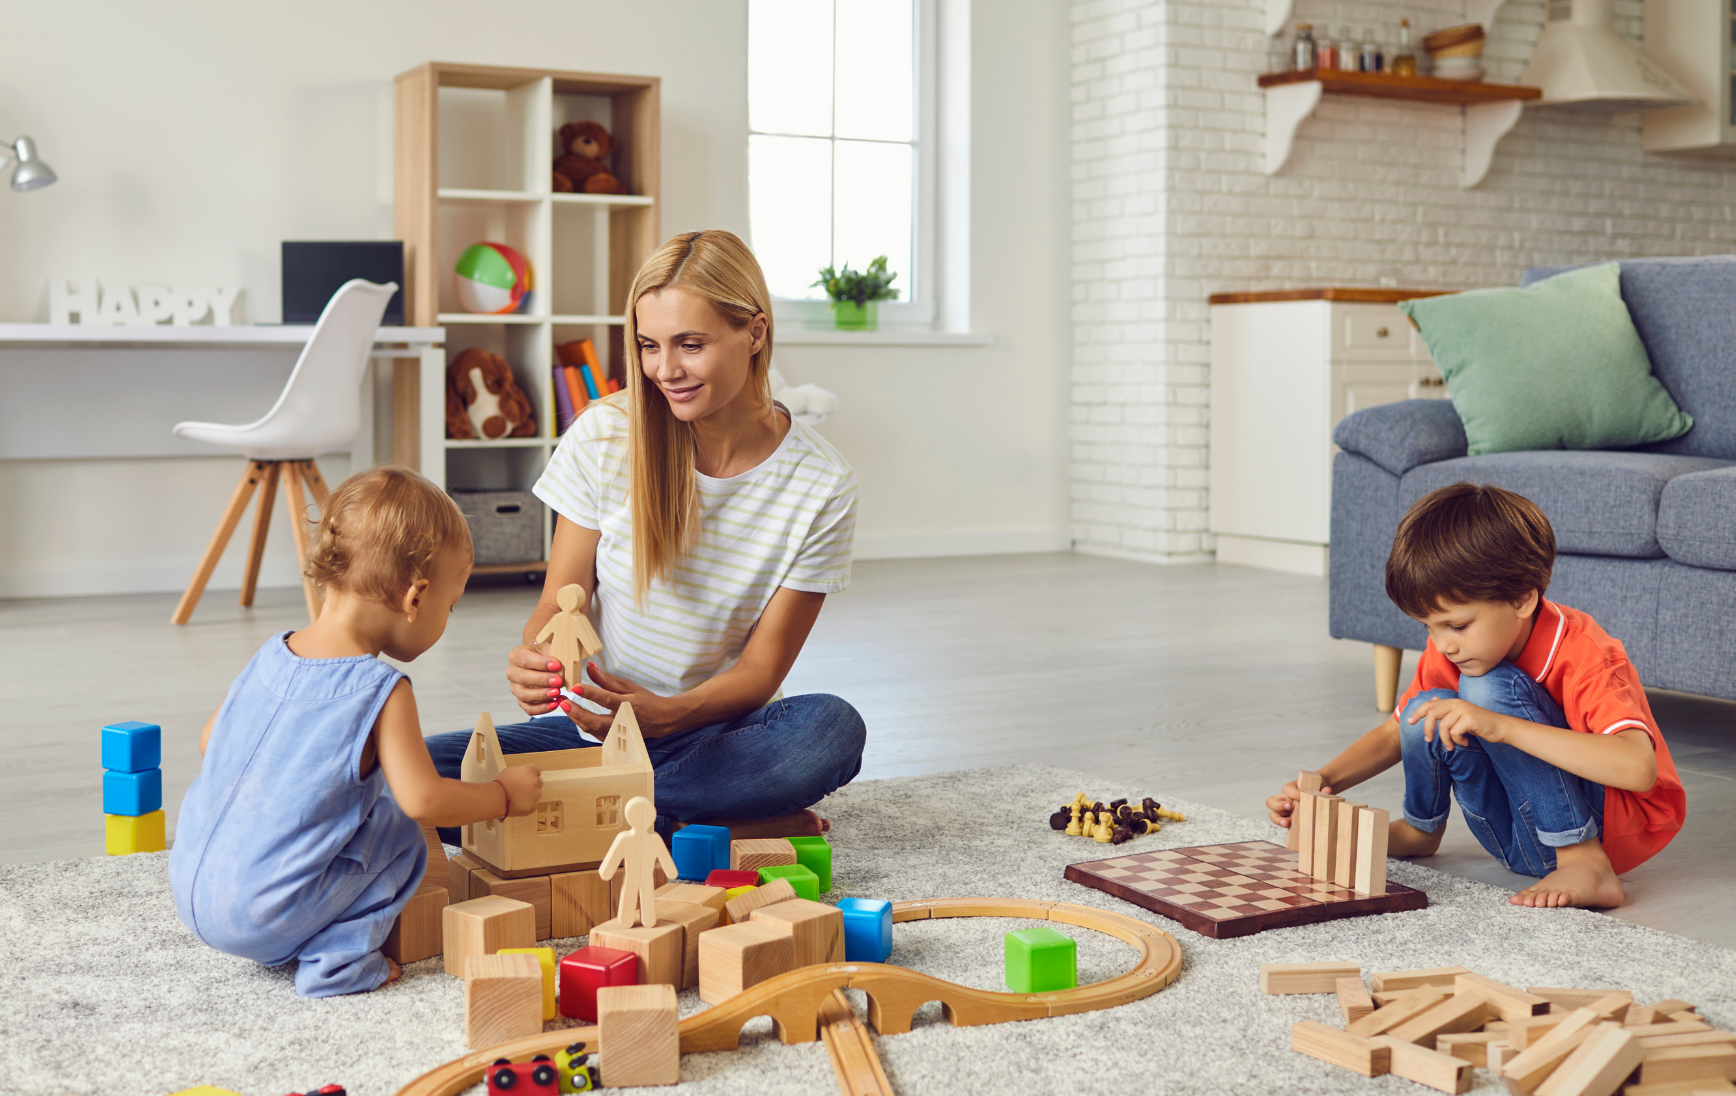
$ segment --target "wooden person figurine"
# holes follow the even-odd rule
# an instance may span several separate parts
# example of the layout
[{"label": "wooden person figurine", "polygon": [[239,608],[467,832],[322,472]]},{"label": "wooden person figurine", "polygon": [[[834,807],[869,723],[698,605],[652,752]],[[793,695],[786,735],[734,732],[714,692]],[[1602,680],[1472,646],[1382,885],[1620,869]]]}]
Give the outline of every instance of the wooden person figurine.
[{"label": "wooden person figurine", "polygon": [[558,612],[551,617],[536,639],[538,643],[551,640],[551,655],[563,665],[563,683],[569,689],[575,688],[581,681],[585,661],[598,655],[602,649],[602,642],[584,612],[587,600],[584,588],[576,583],[561,587],[557,594]]},{"label": "wooden person figurine", "polygon": [[626,873],[622,888],[616,923],[619,928],[630,928],[640,919],[647,928],[657,925],[654,866],[659,863],[668,879],[674,880],[679,872],[664,842],[655,831],[656,810],[652,802],[642,796],[635,796],[625,805],[624,816],[630,828],[617,833],[599,868],[600,878],[611,880],[617,867],[623,867]]}]

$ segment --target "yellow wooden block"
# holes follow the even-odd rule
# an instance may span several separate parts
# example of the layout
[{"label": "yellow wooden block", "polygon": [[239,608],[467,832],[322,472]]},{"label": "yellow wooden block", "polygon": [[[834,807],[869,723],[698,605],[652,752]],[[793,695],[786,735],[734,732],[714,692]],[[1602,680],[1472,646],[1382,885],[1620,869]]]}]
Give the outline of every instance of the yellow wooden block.
[{"label": "yellow wooden block", "polygon": [[727,903],[744,894],[757,889],[755,885],[746,885],[738,887],[725,889],[725,910],[719,920],[720,927],[725,926],[732,923],[727,912]]},{"label": "yellow wooden block", "polygon": [[543,984],[543,1018],[545,1022],[556,1018],[556,982],[557,966],[553,947],[523,947],[521,948],[501,948],[497,954],[527,954],[536,957],[541,965]]},{"label": "yellow wooden block", "polygon": [[109,855],[125,855],[134,853],[162,851],[166,849],[166,820],[164,811],[159,809],[142,816],[105,815],[106,829],[106,850]]}]

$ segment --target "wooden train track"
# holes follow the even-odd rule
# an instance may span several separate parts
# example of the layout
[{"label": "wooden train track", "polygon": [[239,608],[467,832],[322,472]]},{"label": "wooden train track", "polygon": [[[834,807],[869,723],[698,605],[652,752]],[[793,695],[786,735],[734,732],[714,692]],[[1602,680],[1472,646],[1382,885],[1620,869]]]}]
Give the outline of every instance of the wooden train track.
[{"label": "wooden train track", "polygon": [[[961,898],[895,903],[893,921],[983,916],[1044,919],[1106,933],[1139,949],[1140,959],[1130,970],[1109,980],[1040,995],[975,990],[892,964],[852,963],[808,966],[762,982],[730,999],[679,1022],[681,1053],[735,1050],[744,1024],[755,1017],[769,1016],[781,1041],[788,1045],[816,1041],[823,1022],[842,1020],[835,1008],[848,1005],[837,991],[847,987],[863,990],[869,1001],[868,1021],[880,1035],[909,1032],[914,1011],[928,1001],[940,1000],[945,1018],[960,1027],[1072,1014],[1119,1006],[1155,994],[1179,976],[1182,956],[1178,942],[1162,930],[1129,916],[1068,903],[996,898]],[[596,1026],[546,1031],[473,1052],[431,1070],[400,1089],[399,1096],[454,1096],[482,1080],[486,1067],[500,1057],[521,1061],[537,1054],[552,1055],[573,1042],[597,1040]]]}]

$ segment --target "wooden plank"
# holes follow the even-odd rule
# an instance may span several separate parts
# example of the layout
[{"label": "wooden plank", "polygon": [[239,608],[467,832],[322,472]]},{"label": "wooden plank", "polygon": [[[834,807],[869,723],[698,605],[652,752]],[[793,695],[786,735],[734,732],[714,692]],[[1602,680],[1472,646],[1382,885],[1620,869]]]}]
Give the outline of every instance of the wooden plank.
[{"label": "wooden plank", "polygon": [[1490,1016],[1488,1002],[1476,993],[1460,992],[1413,1018],[1388,1030],[1387,1034],[1402,1041],[1434,1049],[1438,1035],[1447,1033],[1471,1031],[1480,1027]]},{"label": "wooden plank", "polygon": [[[1636,1041],[1636,1051],[1644,1057],[1639,1066],[1639,1082],[1643,1084],[1683,1080],[1717,1079],[1736,1080],[1736,1044],[1722,1043],[1663,1048],[1639,1051]],[[1632,1037],[1632,1029],[1624,1029],[1624,1033]]]},{"label": "wooden plank", "polygon": [[1437,986],[1420,986],[1405,993],[1397,1000],[1372,1012],[1359,1020],[1347,1025],[1345,1030],[1353,1034],[1366,1037],[1382,1034],[1435,1007],[1449,996],[1445,990]]},{"label": "wooden plank", "polygon": [[1570,1069],[1564,1068],[1545,1082],[1548,1091],[1544,1096],[1611,1096],[1640,1063],[1641,1051],[1632,1033],[1612,1024],[1581,1045],[1587,1052]]},{"label": "wooden plank", "polygon": [[1642,1048],[1648,1050],[1682,1046],[1714,1044],[1736,1042],[1736,1033],[1720,1030],[1709,1030],[1701,1032],[1689,1032],[1652,1036],[1639,1036]]},{"label": "wooden plank", "polygon": [[1457,291],[1422,289],[1399,289],[1356,287],[1323,287],[1318,288],[1245,292],[1227,292],[1209,295],[1208,302],[1212,305],[1224,305],[1311,300],[1320,300],[1365,303],[1395,303],[1406,300],[1451,294]]},{"label": "wooden plank", "polygon": [[1319,795],[1314,800],[1316,811],[1313,833],[1313,853],[1311,874],[1317,879],[1329,879],[1335,862],[1338,839],[1338,816],[1337,807],[1342,798],[1334,795]]},{"label": "wooden plank", "polygon": [[1541,997],[1562,1009],[1569,1010],[1580,1008],[1613,994],[1623,994],[1632,1002],[1632,994],[1622,990],[1614,989],[1550,987],[1530,986],[1525,990],[1530,994]]},{"label": "wooden plank", "polygon": [[1462,105],[1541,98],[1542,89],[1532,86],[1444,80],[1425,77],[1404,77],[1391,74],[1329,69],[1310,68],[1262,75],[1258,79],[1258,85],[1263,88],[1296,83],[1319,82],[1326,93],[1354,96],[1396,99],[1443,104]]},{"label": "wooden plank", "polygon": [[841,1092],[846,1096],[891,1096],[893,1091],[865,1026],[855,1013],[840,988],[821,1003],[819,1015],[821,1039],[825,1042]]},{"label": "wooden plank", "polygon": [[1261,991],[1269,995],[1292,994],[1336,993],[1338,979],[1351,978],[1360,979],[1360,966],[1354,962],[1332,961],[1305,963],[1278,963],[1262,964],[1259,973],[1259,984]]},{"label": "wooden plank", "polygon": [[1395,971],[1375,972],[1371,975],[1372,989],[1375,993],[1410,990],[1420,986],[1433,986],[1451,989],[1458,975],[1471,973],[1465,966]]},{"label": "wooden plank", "polygon": [[1303,791],[1293,811],[1292,832],[1296,834],[1298,858],[1297,870],[1305,875],[1312,876],[1314,872],[1314,832],[1318,811],[1316,802],[1319,792]]},{"label": "wooden plank", "polygon": [[1354,877],[1350,885],[1359,893],[1374,894],[1384,893],[1387,884],[1388,849],[1390,818],[1388,810],[1377,808],[1363,808],[1356,813],[1357,840],[1357,856]]},{"label": "wooden plank", "polygon": [[1335,825],[1337,830],[1336,848],[1330,878],[1335,885],[1346,887],[1354,887],[1357,865],[1357,845],[1355,819],[1359,810],[1364,809],[1366,805],[1342,800],[1336,807]]},{"label": "wooden plank", "polygon": [[1368,1015],[1374,1011],[1374,1003],[1360,976],[1342,977],[1335,982],[1335,991],[1341,1015],[1347,1025]]},{"label": "wooden plank", "polygon": [[[1299,818],[1300,800],[1292,804],[1291,824],[1287,831],[1286,847],[1292,851],[1299,851],[1301,830],[1297,824]],[[1317,792],[1323,787],[1323,779],[1317,771],[1300,771],[1296,782],[1299,792]],[[1218,301],[1215,295],[1211,303],[1230,303]],[[1239,296],[1234,294],[1225,294],[1217,296]]]},{"label": "wooden plank", "polygon": [[1301,1021],[1294,1024],[1292,1030],[1292,1049],[1367,1077],[1383,1075],[1389,1071],[1390,1050],[1369,1039],[1354,1035],[1315,1021]]},{"label": "wooden plank", "polygon": [[1550,1012],[1549,1000],[1472,972],[1456,976],[1454,983],[1456,992],[1470,992],[1482,997],[1488,1004],[1491,1012],[1510,1023],[1514,1023]]},{"label": "wooden plank", "polygon": [[1517,1050],[1524,1050],[1562,1023],[1572,1013],[1566,1012],[1558,1012],[1535,1017],[1510,1023],[1506,1033],[1511,1044]]},{"label": "wooden plank", "polygon": [[1655,1083],[1649,1084],[1631,1084],[1622,1089],[1623,1096],[1698,1096],[1703,1093],[1736,1093],[1736,1085],[1729,1080],[1715,1079]]},{"label": "wooden plank", "polygon": [[1463,1059],[1478,1068],[1487,1068],[1490,1043],[1505,1042],[1504,1032],[1472,1032],[1448,1033],[1439,1036],[1436,1041],[1436,1050]]},{"label": "wooden plank", "polygon": [[1472,1083],[1472,1064],[1460,1058],[1389,1035],[1374,1036],[1373,1041],[1389,1050],[1390,1058],[1390,1071],[1394,1074],[1444,1092],[1458,1094],[1468,1092]]},{"label": "wooden plank", "polygon": [[1580,1009],[1569,1014],[1563,1022],[1531,1045],[1514,1056],[1502,1069],[1502,1078],[1512,1096],[1528,1096],[1560,1065],[1567,1059],[1599,1021],[1596,1015],[1588,1010]]}]

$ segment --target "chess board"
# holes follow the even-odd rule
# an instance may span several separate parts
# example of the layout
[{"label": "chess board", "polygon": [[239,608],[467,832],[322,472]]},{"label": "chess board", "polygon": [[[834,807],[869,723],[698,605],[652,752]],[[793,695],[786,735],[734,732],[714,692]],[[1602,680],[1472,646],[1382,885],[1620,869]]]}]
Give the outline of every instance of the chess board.
[{"label": "chess board", "polygon": [[1425,892],[1389,882],[1383,895],[1364,894],[1297,872],[1297,854],[1269,841],[1247,842],[1133,853],[1067,867],[1064,878],[1123,899],[1170,918],[1203,935],[1219,939],[1245,936],[1270,928],[1313,923],[1354,916],[1425,908],[1428,903]]}]

